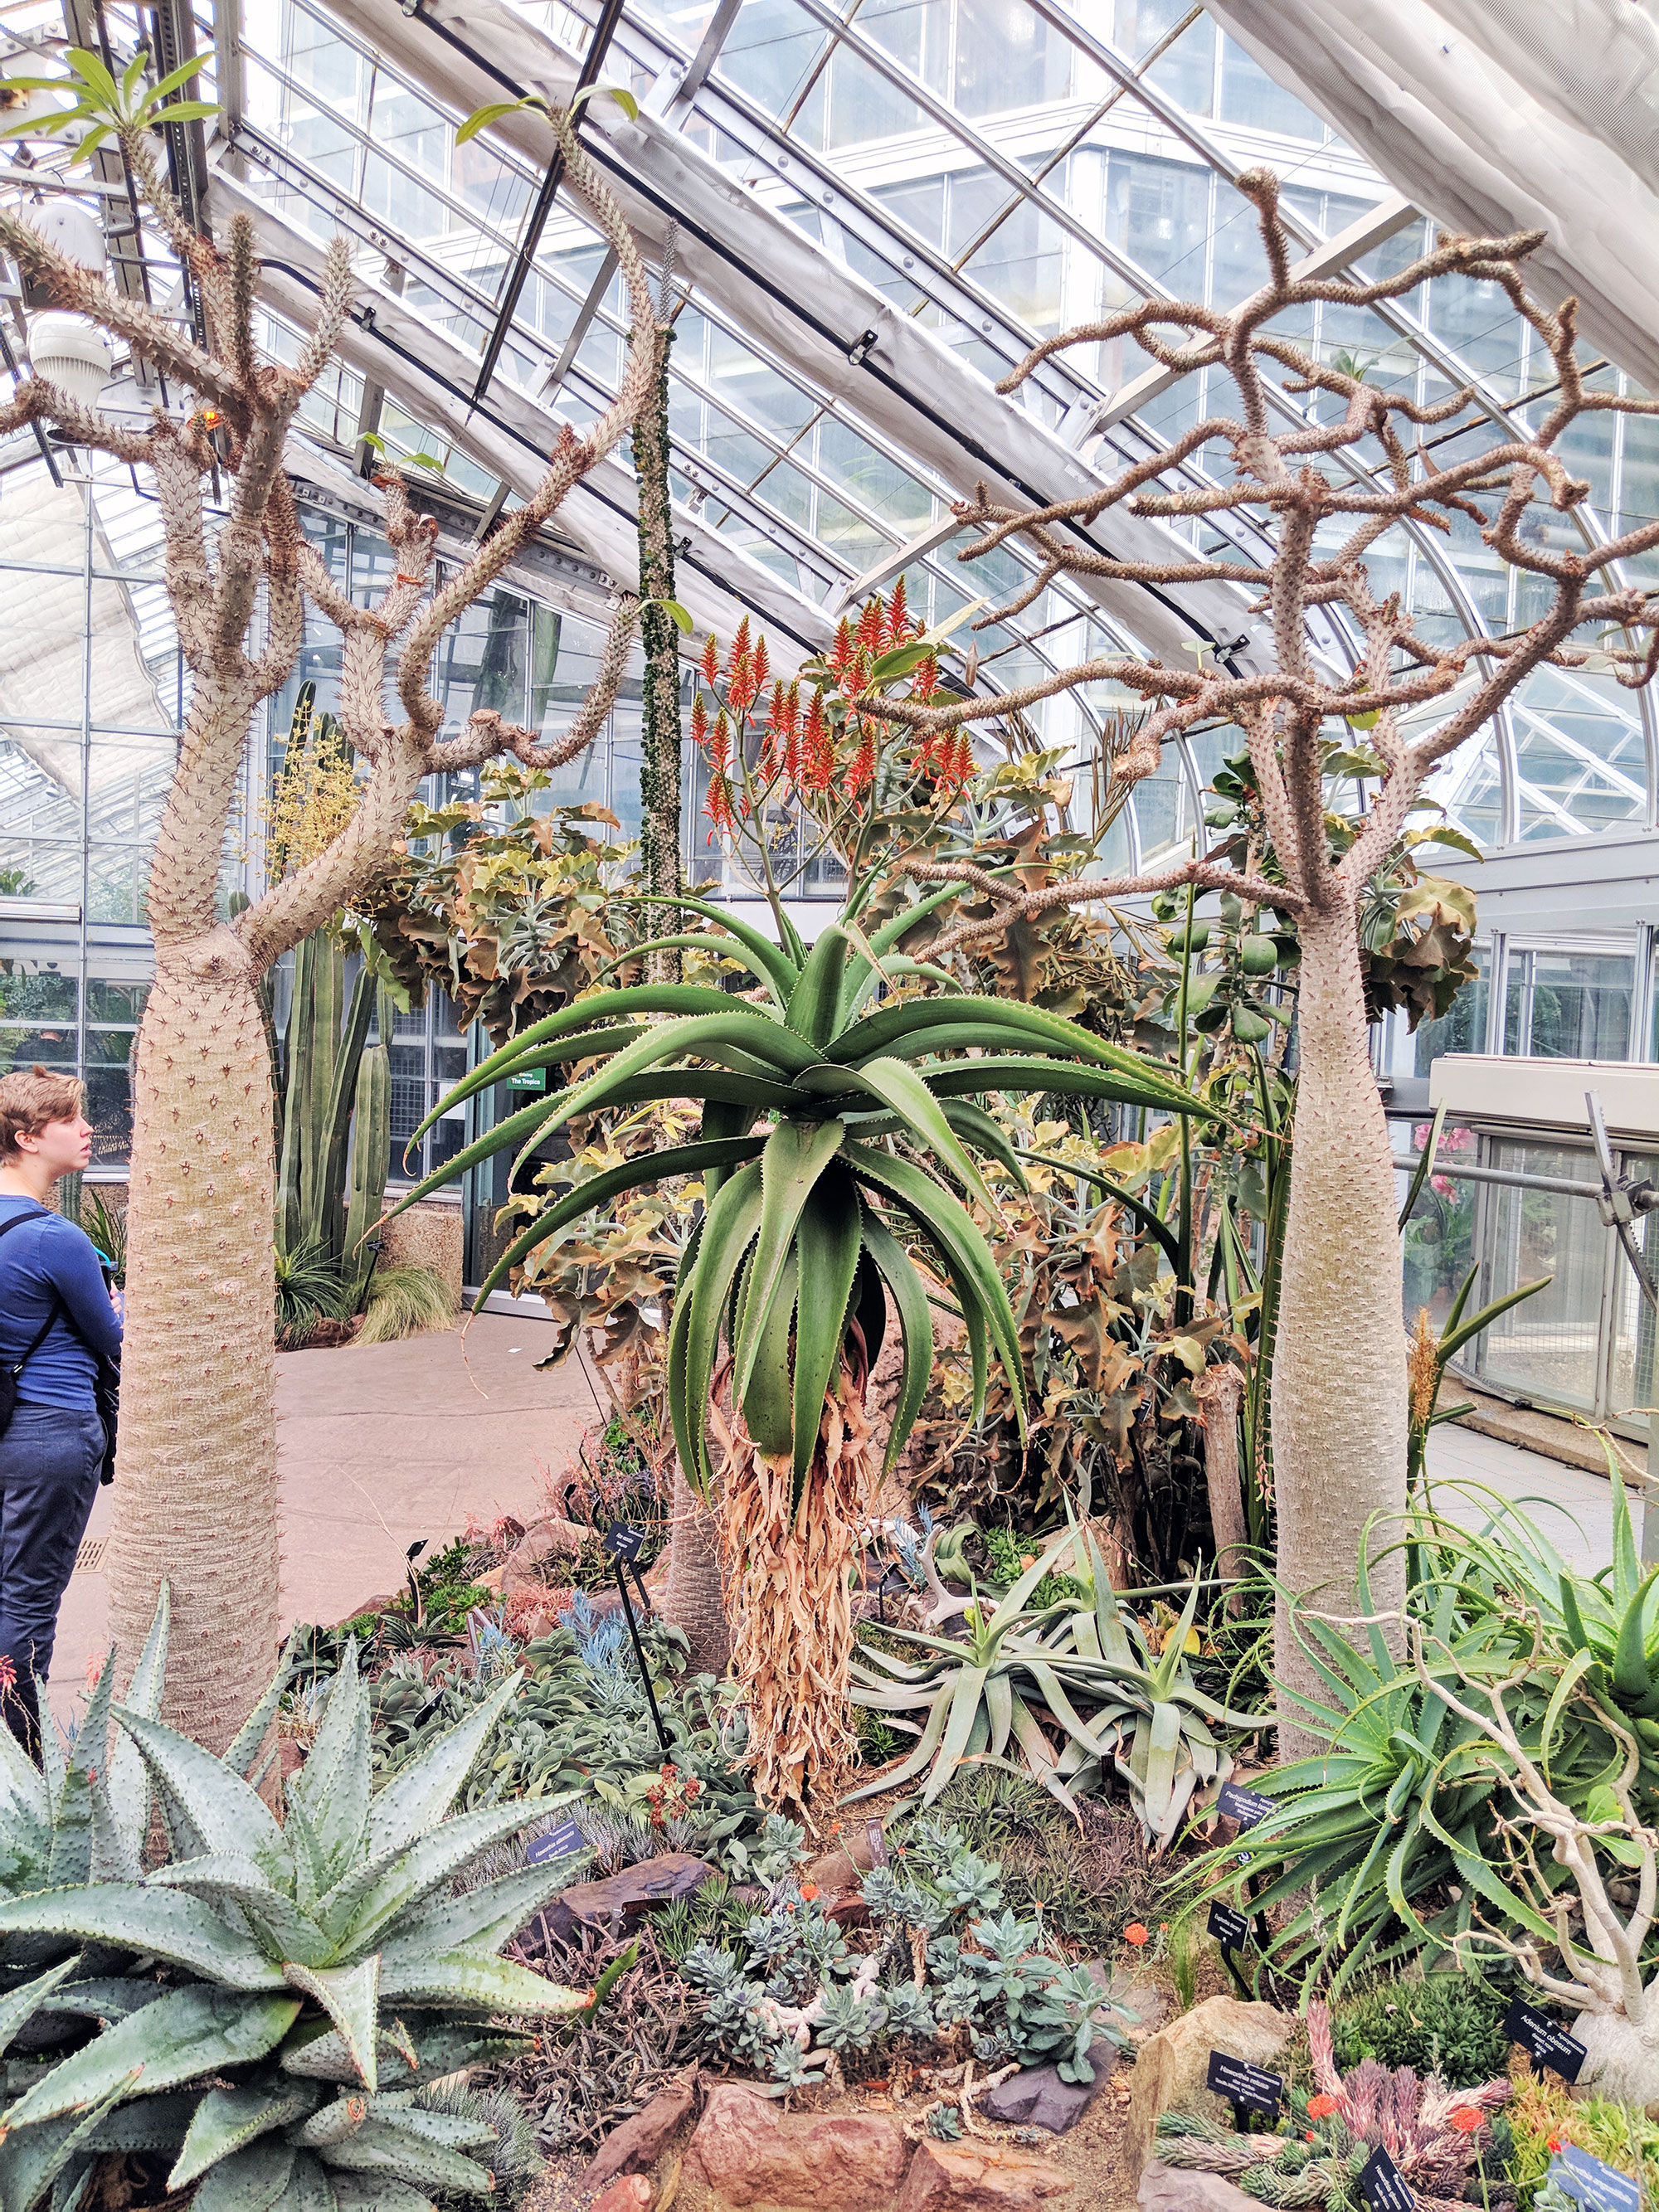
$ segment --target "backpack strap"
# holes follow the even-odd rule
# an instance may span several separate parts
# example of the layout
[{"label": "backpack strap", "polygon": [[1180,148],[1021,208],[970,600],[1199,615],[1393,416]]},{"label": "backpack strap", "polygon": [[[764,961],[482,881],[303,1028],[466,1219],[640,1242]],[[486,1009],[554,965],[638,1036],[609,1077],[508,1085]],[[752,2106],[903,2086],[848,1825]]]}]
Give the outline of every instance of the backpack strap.
[{"label": "backpack strap", "polygon": [[[44,1323],[20,1357],[5,1364],[15,1382],[29,1360],[40,1347],[57,1320],[62,1306],[61,1297],[55,1289]],[[0,1224],[0,1238],[3,1238],[14,1228],[35,1218],[52,1218],[50,1209],[40,1207],[36,1212],[18,1214]]]}]

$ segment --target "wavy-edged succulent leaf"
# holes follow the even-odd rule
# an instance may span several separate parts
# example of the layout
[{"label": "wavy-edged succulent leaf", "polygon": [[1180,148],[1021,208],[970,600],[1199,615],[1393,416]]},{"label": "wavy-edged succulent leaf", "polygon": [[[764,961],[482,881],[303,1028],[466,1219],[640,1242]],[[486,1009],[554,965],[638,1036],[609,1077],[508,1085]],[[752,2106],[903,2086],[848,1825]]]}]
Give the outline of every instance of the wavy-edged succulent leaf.
[{"label": "wavy-edged succulent leaf", "polygon": [[290,1864],[281,1829],[265,1802],[241,1777],[229,1771],[215,1754],[174,1729],[124,1705],[112,1708],[115,1722],[132,1741],[155,1779],[167,1790],[170,1821],[182,1821],[186,1833],[174,1841],[197,1857],[222,1853],[251,1857],[263,1868],[273,1870]]},{"label": "wavy-edged succulent leaf", "polygon": [[315,2103],[316,2092],[310,2085],[285,2087],[215,2087],[196,2106],[178,2157],[167,2181],[169,2190],[182,2190],[222,2160],[242,2151],[258,2138],[303,2118]]},{"label": "wavy-edged succulent leaf", "polygon": [[592,1992],[567,1988],[483,1949],[461,1948],[441,1954],[424,1946],[411,1946],[406,1950],[382,1954],[382,2002],[388,2003],[402,1999],[424,2006],[488,2011],[527,2017],[566,2016],[586,2008]]},{"label": "wavy-edged succulent leaf", "polygon": [[292,2145],[276,2137],[259,2140],[223,2159],[209,2169],[197,2190],[191,2212],[267,2212],[283,2198],[299,2155]]},{"label": "wavy-edged succulent leaf", "polygon": [[290,1960],[284,1963],[283,1976],[289,1985],[315,2001],[328,2014],[365,2087],[373,2094],[378,2087],[378,2030],[381,1962],[380,1954],[373,1954],[352,1966],[310,1969]]},{"label": "wavy-edged succulent leaf", "polygon": [[444,1818],[465,1782],[503,1711],[511,1704],[524,1680],[521,1669],[508,1676],[464,1719],[397,1771],[370,1799],[367,1842],[369,1852],[376,1854],[412,1844]]},{"label": "wavy-edged succulent leaf", "polygon": [[50,2069],[7,2114],[13,2130],[84,2107],[126,2083],[134,2069],[139,2069],[143,2094],[166,2090],[211,2072],[261,2059],[277,2045],[300,2014],[301,1999],[286,1996],[255,1996],[198,1984],[174,1990],[113,2027]]},{"label": "wavy-edged succulent leaf", "polygon": [[0,1903],[0,1933],[60,1935],[137,1954],[148,1954],[190,1969],[228,1990],[252,1992],[281,1988],[280,1973],[246,1935],[204,1903],[191,1895],[162,1888],[108,1883],[38,1894]]},{"label": "wavy-edged succulent leaf", "polygon": [[799,1255],[792,1243],[781,1279],[763,1323],[748,1384],[740,1401],[744,1421],[751,1438],[763,1453],[783,1454],[792,1450],[793,1433],[793,1379],[791,1357],[799,1285]]},{"label": "wavy-edged succulent leaf", "polygon": [[318,1899],[313,1917],[347,1955],[358,1952],[394,1918],[444,1886],[480,1853],[506,1841],[544,1813],[537,1801],[520,1800],[507,1805],[489,1807],[452,1817],[411,1844],[393,1845],[356,1868]]}]

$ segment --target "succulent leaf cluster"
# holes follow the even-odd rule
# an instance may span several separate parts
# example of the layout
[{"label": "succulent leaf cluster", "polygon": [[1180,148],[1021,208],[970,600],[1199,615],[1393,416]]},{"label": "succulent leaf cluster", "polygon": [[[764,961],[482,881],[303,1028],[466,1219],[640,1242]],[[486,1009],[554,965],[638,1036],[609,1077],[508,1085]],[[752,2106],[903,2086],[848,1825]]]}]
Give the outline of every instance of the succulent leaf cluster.
[{"label": "succulent leaf cluster", "polygon": [[[170,2190],[195,2186],[201,2212],[416,2212],[439,2192],[490,2192],[492,2172],[468,2154],[497,2138],[487,2119],[422,2100],[428,2085],[520,2045],[495,2019],[568,2016],[592,2001],[500,1957],[501,1946],[569,1879],[570,1861],[541,1863],[461,1889],[456,1877],[537,1816],[526,1803],[453,1815],[450,1809],[520,1679],[515,1674],[376,1791],[371,1789],[370,1704],[349,1645],[280,1825],[253,1780],[287,1675],[286,1664],[228,1752],[218,1757],[158,1719],[168,1624],[167,1592],[125,1704],[114,1703],[112,1653],[66,1759],[54,1748],[37,1771],[7,1735],[0,1747],[0,2039],[13,2046],[0,2124],[0,2203],[27,2212],[49,2191],[68,2201],[94,2157],[114,2149],[173,2152]],[[153,1802],[169,1840],[164,1862],[145,1870]]]},{"label": "succulent leaf cluster", "polygon": [[[1024,1176],[1005,1133],[980,1102],[989,1095],[1054,1092],[1208,1116],[1215,1113],[1154,1063],[1035,1006],[962,993],[949,973],[900,956],[893,948],[921,915],[959,892],[954,883],[866,933],[854,898],[807,948],[780,907],[781,943],[732,915],[690,897],[670,902],[725,928],[720,949],[755,976],[751,999],[696,985],[652,984],[594,992],[501,1048],[448,1095],[422,1128],[473,1094],[531,1071],[603,1060],[600,1069],[506,1118],[410,1192],[405,1206],[490,1155],[515,1149],[522,1158],[579,1115],[672,1098],[702,1102],[701,1139],[634,1158],[575,1186],[507,1246],[480,1297],[544,1242],[619,1193],[669,1176],[702,1176],[708,1207],[684,1253],[670,1337],[668,1396],[682,1467],[705,1491],[712,1477],[704,1426],[721,1335],[732,1352],[733,1399],[762,1450],[792,1459],[797,1496],[804,1486],[844,1339],[856,1324],[869,1366],[880,1354],[890,1293],[903,1341],[902,1378],[887,1449],[890,1468],[913,1427],[933,1367],[929,1293],[905,1241],[924,1243],[962,1314],[972,1360],[975,1418],[982,1408],[991,1349],[1006,1376],[1023,1434],[1025,1401],[1018,1333],[993,1254],[952,1182],[994,1218],[998,1207],[973,1154],[987,1154],[1023,1186]],[[890,1148],[896,1137],[930,1164]]]}]

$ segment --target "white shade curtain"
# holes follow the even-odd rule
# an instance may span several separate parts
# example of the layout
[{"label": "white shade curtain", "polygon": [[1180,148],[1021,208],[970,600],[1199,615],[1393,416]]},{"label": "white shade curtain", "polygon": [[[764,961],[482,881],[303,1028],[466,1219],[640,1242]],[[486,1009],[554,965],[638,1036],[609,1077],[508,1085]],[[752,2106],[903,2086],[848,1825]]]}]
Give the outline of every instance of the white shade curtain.
[{"label": "white shade curtain", "polygon": [[1580,299],[1583,334],[1647,389],[1659,393],[1659,12],[1637,0],[1208,0],[1210,12],[1278,82],[1298,94],[1402,192],[1449,230],[1476,234],[1541,228],[1548,236],[1532,262],[1534,290],[1551,305],[1570,293]]}]

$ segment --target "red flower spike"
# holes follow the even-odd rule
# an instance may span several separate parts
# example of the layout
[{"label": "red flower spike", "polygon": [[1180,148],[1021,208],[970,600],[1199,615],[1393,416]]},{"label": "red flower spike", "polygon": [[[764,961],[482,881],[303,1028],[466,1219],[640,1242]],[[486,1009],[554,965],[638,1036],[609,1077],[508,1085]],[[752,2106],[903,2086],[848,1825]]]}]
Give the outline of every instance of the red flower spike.
[{"label": "red flower spike", "polygon": [[833,673],[839,678],[853,659],[854,653],[849,619],[843,615],[838,625],[835,640],[828,657],[828,663]]},{"label": "red flower spike", "polygon": [[910,627],[904,580],[902,574],[896,580],[887,613],[885,627],[885,641],[888,649],[907,641]]},{"label": "red flower spike", "polygon": [[694,742],[701,747],[706,743],[708,735],[708,716],[702,692],[699,691],[694,694],[691,710],[691,732]]},{"label": "red flower spike", "polygon": [[715,687],[719,676],[719,661],[717,642],[712,631],[708,635],[700,665],[704,681],[711,690]]},{"label": "red flower spike", "polygon": [[858,645],[864,653],[873,659],[883,650],[885,615],[880,599],[877,596],[866,603],[861,612],[856,633]]},{"label": "red flower spike", "polygon": [[848,781],[850,790],[856,795],[872,784],[875,767],[875,747],[873,735],[866,728],[848,772]]},{"label": "red flower spike", "polygon": [[756,696],[763,690],[770,670],[769,658],[763,633],[756,641],[752,658],[751,669]]}]

